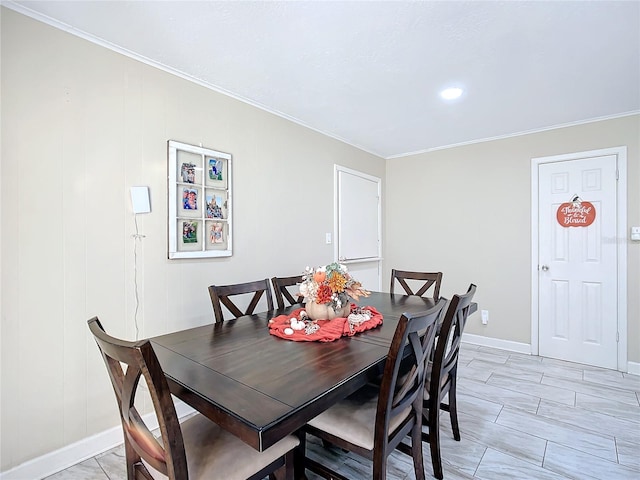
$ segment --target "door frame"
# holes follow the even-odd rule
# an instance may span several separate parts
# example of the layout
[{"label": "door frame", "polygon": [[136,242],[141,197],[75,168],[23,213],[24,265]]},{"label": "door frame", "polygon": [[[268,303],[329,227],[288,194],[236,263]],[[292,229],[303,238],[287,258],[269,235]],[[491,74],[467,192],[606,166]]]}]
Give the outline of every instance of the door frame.
[{"label": "door frame", "polygon": [[379,238],[377,257],[373,257],[359,260],[354,260],[346,263],[378,263],[378,284],[376,290],[381,292],[382,270],[382,182],[381,178],[336,164],[334,164],[334,230],[335,234],[334,243],[334,261],[339,262],[339,245],[341,232],[339,226],[339,173],[342,172],[361,177],[376,183],[378,192],[378,240]]},{"label": "door frame", "polygon": [[615,155],[617,159],[617,190],[616,194],[617,220],[616,236],[617,254],[617,327],[618,337],[617,370],[628,372],[627,331],[627,215],[627,146],[615,147],[553,156],[532,158],[531,169],[531,297],[531,353],[537,356],[539,352],[539,282],[538,270],[539,262],[538,225],[539,221],[538,170],[539,165],[546,163],[577,160],[596,157]]}]

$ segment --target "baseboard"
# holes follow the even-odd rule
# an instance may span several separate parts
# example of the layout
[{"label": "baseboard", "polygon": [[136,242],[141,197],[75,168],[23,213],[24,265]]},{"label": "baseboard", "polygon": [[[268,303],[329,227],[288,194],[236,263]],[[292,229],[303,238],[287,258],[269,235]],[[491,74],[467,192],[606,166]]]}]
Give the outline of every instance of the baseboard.
[{"label": "baseboard", "polygon": [[[69,467],[107,451],[123,443],[123,435],[122,426],[118,426],[92,436],[24,463],[5,472],[0,472],[0,480],[10,480],[41,479],[61,471]],[[176,401],[175,406],[179,418],[186,417],[194,413],[193,409],[181,401]],[[158,427],[156,415],[152,412],[143,416],[144,420],[152,430]]]},{"label": "baseboard", "polygon": [[[496,348],[531,355],[531,346],[528,344],[488,337],[472,334],[463,333],[462,340],[463,342],[471,344]],[[627,364],[627,373],[636,375],[640,375],[640,363],[628,361]]]},{"label": "baseboard", "polygon": [[627,373],[636,375],[640,375],[640,363],[628,361],[627,364]]},{"label": "baseboard", "polygon": [[473,334],[463,333],[462,338],[462,342],[478,345],[496,348],[525,354],[531,354],[531,345],[524,343],[488,337]]}]

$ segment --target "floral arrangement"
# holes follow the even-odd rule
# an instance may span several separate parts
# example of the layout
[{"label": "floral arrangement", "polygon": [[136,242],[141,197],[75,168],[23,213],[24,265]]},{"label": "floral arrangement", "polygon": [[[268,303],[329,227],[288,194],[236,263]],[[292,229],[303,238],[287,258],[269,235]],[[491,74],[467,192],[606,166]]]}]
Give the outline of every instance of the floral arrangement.
[{"label": "floral arrangement", "polygon": [[350,298],[356,301],[361,297],[368,297],[370,292],[364,289],[361,284],[349,274],[345,265],[334,262],[328,265],[316,268],[306,267],[300,287],[300,294],[306,298],[307,302],[309,301],[330,306],[335,310],[339,309],[348,304]]}]

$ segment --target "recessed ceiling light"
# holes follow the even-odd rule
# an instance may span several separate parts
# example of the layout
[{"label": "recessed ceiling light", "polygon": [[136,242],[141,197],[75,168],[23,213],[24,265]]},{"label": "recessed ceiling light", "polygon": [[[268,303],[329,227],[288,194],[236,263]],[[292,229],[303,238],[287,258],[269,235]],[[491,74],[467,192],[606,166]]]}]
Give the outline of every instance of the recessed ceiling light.
[{"label": "recessed ceiling light", "polygon": [[453,87],[444,90],[440,92],[441,97],[446,100],[450,100],[455,99],[461,96],[463,92],[461,88]]}]

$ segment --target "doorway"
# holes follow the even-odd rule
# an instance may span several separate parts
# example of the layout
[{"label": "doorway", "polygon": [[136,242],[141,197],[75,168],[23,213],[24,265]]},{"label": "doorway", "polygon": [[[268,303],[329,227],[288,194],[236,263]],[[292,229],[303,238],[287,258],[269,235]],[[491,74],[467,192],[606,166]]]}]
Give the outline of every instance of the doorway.
[{"label": "doorway", "polygon": [[334,170],[335,208],[335,223],[334,230],[336,234],[334,250],[334,258],[341,263],[345,264],[354,277],[368,290],[381,291],[381,230],[381,179],[367,174],[336,165]]},{"label": "doorway", "polygon": [[[621,147],[564,155],[532,159],[532,353],[579,363],[627,371],[626,282],[626,147]],[[567,221],[560,212],[573,211],[579,218]],[[596,212],[592,223],[588,217]]]}]

